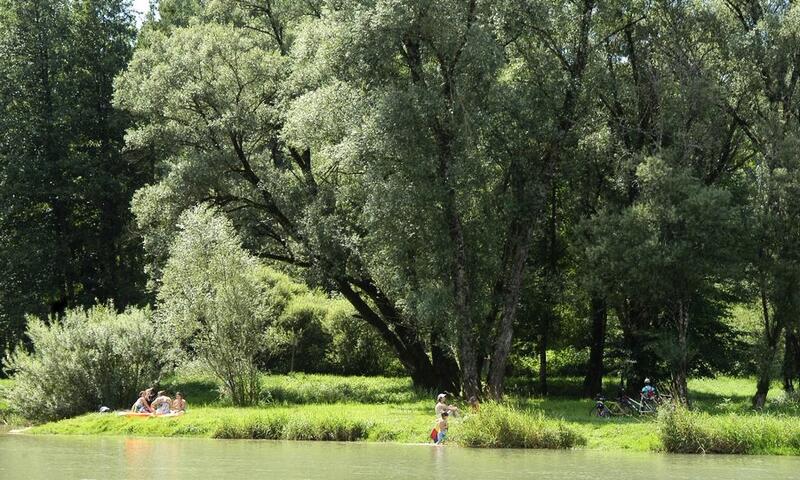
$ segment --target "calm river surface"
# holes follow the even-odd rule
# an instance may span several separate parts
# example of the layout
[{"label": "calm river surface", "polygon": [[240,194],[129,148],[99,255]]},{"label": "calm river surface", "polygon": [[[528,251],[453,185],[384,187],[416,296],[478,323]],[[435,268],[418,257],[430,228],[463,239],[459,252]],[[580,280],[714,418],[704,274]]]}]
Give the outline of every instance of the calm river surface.
[{"label": "calm river surface", "polygon": [[800,457],[687,456],[591,451],[565,451],[485,450],[411,445],[185,439],[0,435],[0,480],[23,479],[218,479],[224,478],[261,479],[443,479],[454,480],[477,479],[554,479],[651,480],[712,479],[717,480],[800,479]]}]

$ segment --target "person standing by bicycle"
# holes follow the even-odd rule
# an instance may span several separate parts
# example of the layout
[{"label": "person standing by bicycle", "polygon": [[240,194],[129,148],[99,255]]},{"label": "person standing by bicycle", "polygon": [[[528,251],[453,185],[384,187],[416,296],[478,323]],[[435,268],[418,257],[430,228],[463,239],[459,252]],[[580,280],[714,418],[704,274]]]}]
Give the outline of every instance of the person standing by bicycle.
[{"label": "person standing by bicycle", "polygon": [[644,386],[641,391],[642,400],[650,400],[655,398],[657,394],[655,387],[652,386],[649,378],[645,378],[644,382]]}]

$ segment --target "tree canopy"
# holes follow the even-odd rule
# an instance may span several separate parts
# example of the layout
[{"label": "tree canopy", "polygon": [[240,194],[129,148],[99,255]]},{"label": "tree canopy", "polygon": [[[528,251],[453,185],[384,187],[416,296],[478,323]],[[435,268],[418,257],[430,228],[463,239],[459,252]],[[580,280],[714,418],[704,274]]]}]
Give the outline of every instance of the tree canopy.
[{"label": "tree canopy", "polygon": [[[659,377],[685,402],[687,376],[731,369],[745,344],[729,313],[736,304],[760,311],[757,406],[762,406],[781,353],[785,388],[791,389],[800,374],[798,164],[800,11],[794,3],[763,0],[692,2],[649,1],[451,0],[161,0],[140,30],[135,47],[125,1],[26,1],[0,6],[0,28],[8,32],[0,58],[1,94],[14,99],[2,113],[0,194],[9,207],[0,220],[16,227],[0,235],[0,262],[9,262],[14,296],[0,298],[0,317],[48,301],[82,302],[86,294],[105,299],[126,288],[142,293],[139,281],[111,282],[121,266],[144,267],[163,307],[172,299],[176,238],[201,241],[203,229],[186,239],[185,212],[213,207],[247,254],[349,304],[357,320],[380,336],[418,386],[500,397],[520,355],[536,354],[541,392],[547,393],[548,351],[568,347],[587,352],[585,393],[597,394],[612,363],[630,389],[648,376]],[[23,17],[46,7],[49,36],[72,30],[72,42],[52,42],[37,48]],[[146,256],[146,266],[124,240],[130,205]],[[315,314],[309,304],[283,320],[284,332],[300,332]],[[86,238],[116,239],[111,253]],[[66,102],[68,92],[82,92],[78,102]],[[110,109],[110,78],[117,75]],[[59,164],[73,173],[58,178]],[[78,262],[83,253],[101,261]]]}]

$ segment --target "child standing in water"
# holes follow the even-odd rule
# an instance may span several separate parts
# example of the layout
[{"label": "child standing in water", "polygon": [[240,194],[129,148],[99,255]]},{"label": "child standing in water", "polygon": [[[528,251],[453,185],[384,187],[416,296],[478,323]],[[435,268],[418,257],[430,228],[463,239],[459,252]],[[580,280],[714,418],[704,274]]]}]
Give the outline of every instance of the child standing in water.
[{"label": "child standing in water", "polygon": [[449,414],[446,412],[442,412],[441,417],[437,421],[436,427],[437,433],[437,437],[435,443],[437,445],[441,445],[445,439],[448,429],[448,418]]}]

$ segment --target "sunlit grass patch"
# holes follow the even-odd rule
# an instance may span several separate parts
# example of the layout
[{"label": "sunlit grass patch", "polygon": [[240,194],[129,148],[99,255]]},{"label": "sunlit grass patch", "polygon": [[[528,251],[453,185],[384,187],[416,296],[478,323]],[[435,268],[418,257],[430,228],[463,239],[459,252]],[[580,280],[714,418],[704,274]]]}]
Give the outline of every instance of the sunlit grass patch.
[{"label": "sunlit grass patch", "polygon": [[674,453],[715,453],[738,454],[800,454],[800,418],[764,414],[735,414],[713,415],[703,412],[694,412],[679,408],[672,412],[664,412],[659,419],[660,437],[666,451]]},{"label": "sunlit grass patch", "polygon": [[204,407],[191,409],[183,416],[170,418],[148,417],[125,417],[114,414],[91,414],[42,425],[34,428],[32,433],[164,436],[194,436],[220,438],[279,439],[297,440],[390,441],[413,443],[426,441],[433,419],[432,409],[425,404],[418,403],[393,406],[355,404],[287,406],[245,409]]},{"label": "sunlit grass patch", "polygon": [[564,449],[586,444],[586,440],[574,427],[563,421],[550,419],[540,412],[530,413],[505,405],[489,403],[482,405],[478,413],[467,416],[457,430],[454,427],[453,440],[460,445],[471,447]]},{"label": "sunlit grass patch", "polygon": [[433,393],[415,391],[408,377],[371,377],[299,374],[277,376],[265,375],[262,380],[264,400],[269,402],[293,404],[328,403],[354,402],[361,403],[405,403],[434,397]]}]

